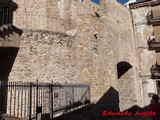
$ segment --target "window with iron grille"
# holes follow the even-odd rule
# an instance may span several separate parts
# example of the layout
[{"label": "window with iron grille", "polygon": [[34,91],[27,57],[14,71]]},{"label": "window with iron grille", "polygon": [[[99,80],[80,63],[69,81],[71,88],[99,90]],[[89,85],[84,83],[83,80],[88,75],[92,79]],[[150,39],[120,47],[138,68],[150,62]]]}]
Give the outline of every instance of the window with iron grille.
[{"label": "window with iron grille", "polygon": [[4,25],[8,25],[12,23],[12,11],[11,7],[7,7],[0,9],[0,27]]}]

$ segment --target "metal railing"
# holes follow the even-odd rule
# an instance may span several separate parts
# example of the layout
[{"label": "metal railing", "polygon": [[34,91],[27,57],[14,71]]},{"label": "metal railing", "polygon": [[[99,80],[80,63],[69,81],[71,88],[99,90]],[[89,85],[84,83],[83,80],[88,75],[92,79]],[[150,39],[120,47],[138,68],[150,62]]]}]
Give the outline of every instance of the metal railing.
[{"label": "metal railing", "polygon": [[160,18],[160,11],[156,10],[158,11],[152,11],[148,12],[147,17],[146,15],[147,19],[149,19]]},{"label": "metal railing", "polygon": [[152,79],[159,79],[160,77],[160,66],[156,64],[152,66],[150,70],[151,71],[151,75]]},{"label": "metal railing", "polygon": [[49,114],[51,119],[55,116],[59,115],[66,112],[70,111],[82,105],[84,105],[90,102],[90,87],[89,85],[79,84],[62,84],[46,83],[32,82],[34,83],[22,82],[9,82],[1,81],[0,84],[0,111],[4,112],[11,116],[14,116],[20,118],[27,119],[31,120],[36,119],[36,120],[43,116],[43,114]]},{"label": "metal railing", "polygon": [[148,12],[146,16],[147,20],[154,18],[153,17],[152,11],[151,11],[149,12]]},{"label": "metal railing", "polygon": [[147,42],[148,45],[150,50],[155,50],[160,49],[160,35],[156,35],[154,36],[150,36]]},{"label": "metal railing", "polygon": [[148,12],[148,14],[146,16],[146,18],[148,22],[148,24],[156,24],[160,22],[160,11],[154,11],[154,14],[153,11],[152,11]]}]

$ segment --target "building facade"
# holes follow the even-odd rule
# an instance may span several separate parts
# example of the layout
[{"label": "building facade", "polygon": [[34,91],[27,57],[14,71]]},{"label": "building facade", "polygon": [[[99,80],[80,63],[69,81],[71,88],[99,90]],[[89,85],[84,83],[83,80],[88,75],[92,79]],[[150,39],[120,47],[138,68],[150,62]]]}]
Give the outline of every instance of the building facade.
[{"label": "building facade", "polygon": [[[125,110],[135,105],[143,107],[149,103],[148,93],[146,91],[147,88],[149,93],[156,93],[155,84],[151,77],[150,69],[156,62],[156,56],[155,51],[149,51],[147,41],[151,35],[153,36],[153,29],[158,29],[160,28],[152,26],[152,21],[149,25],[145,16],[151,11],[151,7],[149,6],[137,8],[131,8],[142,3],[133,3],[130,10],[128,9],[115,0],[101,0],[99,5],[90,0],[13,0],[15,1],[9,0],[4,2],[1,11],[2,18],[0,44],[0,62],[1,66],[0,75],[1,80],[34,82],[38,79],[40,82],[81,83],[90,84],[91,88],[91,98],[93,103],[101,103],[101,100],[104,99],[100,107],[104,108],[107,107],[106,101],[111,98],[105,98],[106,94],[111,87],[118,92],[118,109]],[[113,93],[108,97],[116,97]],[[2,16],[10,16],[6,18]],[[158,35],[158,31],[154,34]]]},{"label": "building facade", "polygon": [[145,0],[138,3],[136,3],[130,4],[131,11],[133,18],[133,23],[135,36],[135,40],[137,44],[137,52],[139,56],[140,68],[140,77],[142,78],[143,94],[144,101],[144,105],[146,105],[150,103],[150,99],[152,95],[156,93],[159,95],[159,70],[159,36],[160,28],[159,24],[160,20],[159,16],[160,16],[159,12],[160,8],[160,2],[158,1],[153,1]]}]

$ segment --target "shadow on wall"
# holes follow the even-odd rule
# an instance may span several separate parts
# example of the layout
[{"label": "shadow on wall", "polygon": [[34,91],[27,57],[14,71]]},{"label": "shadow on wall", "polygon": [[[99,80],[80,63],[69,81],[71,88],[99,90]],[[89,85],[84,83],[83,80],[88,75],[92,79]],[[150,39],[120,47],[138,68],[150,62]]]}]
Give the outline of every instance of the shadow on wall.
[{"label": "shadow on wall", "polygon": [[[62,115],[58,117],[54,118],[54,120],[111,120],[111,119],[115,120],[119,119],[120,120],[129,120],[130,117],[132,119],[130,120],[134,120],[135,119],[131,117],[138,111],[140,112],[149,111],[149,106],[142,108],[136,105],[122,112],[126,112],[127,111],[132,113],[132,115],[130,116],[110,116],[112,115],[106,116],[103,115],[106,110],[109,112],[110,111],[115,112],[119,112],[119,95],[117,91],[112,87],[110,87],[110,88],[102,97],[96,104],[90,104],[82,108],[76,110],[72,112]],[[145,119],[145,117],[140,116],[134,117],[137,120],[137,117],[138,117],[138,120],[142,120]],[[146,119],[148,119],[147,120],[151,118],[148,118],[146,117]]]},{"label": "shadow on wall", "polygon": [[14,48],[10,47],[0,47],[0,67],[1,65],[0,70],[0,80],[3,81],[7,81],[8,79],[8,77],[14,63],[14,61],[17,55],[19,48],[16,48],[12,47]]},{"label": "shadow on wall", "polygon": [[[18,7],[18,5],[16,3],[11,0],[2,0],[1,4],[0,5],[0,39],[3,38],[1,41],[0,50],[0,81],[7,81],[8,79],[9,74],[12,68],[13,64],[18,52],[19,48],[14,46],[14,43],[11,44],[13,44],[12,47],[8,47],[10,46],[9,43],[9,42],[13,41],[11,42],[19,43],[20,45],[20,37],[23,31],[17,28],[13,25],[12,26],[13,18],[13,13]],[[18,34],[19,37],[16,37],[12,35],[14,34]],[[5,44],[7,41],[7,45]],[[8,44],[9,46],[7,47]]]},{"label": "shadow on wall", "polygon": [[[20,44],[20,37],[23,31],[17,28],[13,25],[12,26],[13,18],[13,13],[18,7],[18,5],[14,2],[11,0],[1,0],[0,7],[0,40],[1,38],[0,45],[1,43],[0,48],[0,103],[3,103],[1,104],[0,105],[0,110],[2,113],[6,113],[7,89],[8,88],[3,87],[2,83],[6,84],[8,83],[3,81],[8,81],[9,74],[11,70],[16,57],[18,52],[19,48],[14,46],[10,47],[10,42],[15,42]],[[17,34],[16,35],[16,36],[13,35]],[[17,36],[18,34],[18,38]],[[8,45],[8,47],[6,46]],[[7,42],[7,45],[6,44]]]},{"label": "shadow on wall", "polygon": [[14,48],[14,47],[12,48],[8,47],[10,48],[6,47],[0,47],[0,104],[1,102],[0,106],[0,110],[2,113],[6,113],[6,109],[7,103],[6,104],[7,98],[7,88],[6,88],[2,86],[7,86],[3,84],[7,84],[8,83],[3,81],[8,81],[9,74],[11,70],[16,57],[18,52],[19,48]]},{"label": "shadow on wall", "polygon": [[118,112],[119,110],[119,94],[117,90],[116,90],[112,87],[109,88],[109,89],[101,98],[96,104],[91,104],[86,106],[82,108],[69,113],[63,115],[53,119],[56,120],[103,120],[101,119],[105,120],[113,118],[116,118],[116,116],[107,116],[109,117],[105,116],[104,118],[102,114],[104,110],[111,110],[115,112]]}]

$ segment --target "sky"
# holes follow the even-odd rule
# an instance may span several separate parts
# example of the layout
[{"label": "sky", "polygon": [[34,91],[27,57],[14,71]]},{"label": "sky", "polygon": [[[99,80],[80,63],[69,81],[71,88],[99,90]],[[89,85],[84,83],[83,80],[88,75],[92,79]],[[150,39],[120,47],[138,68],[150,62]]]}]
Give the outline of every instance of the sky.
[{"label": "sky", "polygon": [[129,1],[127,0],[118,0],[119,2],[123,4]]},{"label": "sky", "polygon": [[94,2],[98,4],[100,4],[100,0],[91,0]]},{"label": "sky", "polygon": [[[130,0],[118,0],[120,3],[124,4]],[[98,4],[100,4],[100,0],[91,0],[94,2]],[[136,0],[139,2],[141,0]]]},{"label": "sky", "polygon": [[[117,0],[121,3],[124,4],[130,0]],[[140,2],[142,0],[137,0],[135,1]]]}]

